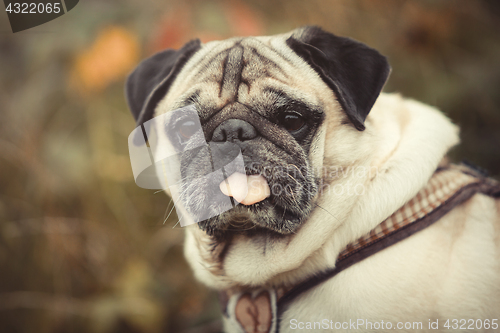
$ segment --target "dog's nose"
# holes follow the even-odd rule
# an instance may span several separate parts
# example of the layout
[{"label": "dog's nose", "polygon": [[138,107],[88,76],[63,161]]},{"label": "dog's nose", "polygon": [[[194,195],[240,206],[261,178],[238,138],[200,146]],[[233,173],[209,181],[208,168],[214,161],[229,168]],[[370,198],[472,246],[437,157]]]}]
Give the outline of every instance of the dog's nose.
[{"label": "dog's nose", "polygon": [[249,123],[243,120],[239,119],[229,119],[222,123],[215,129],[212,137],[212,141],[217,142],[233,142],[237,140],[241,141],[245,141],[254,139],[257,135],[257,130]]}]

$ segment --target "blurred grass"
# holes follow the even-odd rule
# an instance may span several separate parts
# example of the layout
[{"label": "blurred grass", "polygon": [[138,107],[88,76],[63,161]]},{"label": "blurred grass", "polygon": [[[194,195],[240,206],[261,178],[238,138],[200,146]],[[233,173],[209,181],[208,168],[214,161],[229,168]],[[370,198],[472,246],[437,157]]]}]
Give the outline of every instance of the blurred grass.
[{"label": "blurred grass", "polygon": [[123,96],[124,78],[140,59],[166,47],[179,47],[191,38],[200,37],[205,41],[233,36],[281,33],[305,24],[316,24],[338,34],[352,37],[373,46],[389,57],[393,70],[385,91],[396,91],[440,108],[462,128],[462,145],[452,151],[453,160],[467,159],[487,169],[497,178],[500,174],[500,11],[496,1],[439,0],[413,1],[388,0],[310,1],[152,1],[147,3],[128,0],[118,3],[107,1],[83,1],[64,17],[27,31],[12,35],[4,14],[0,25],[0,332],[178,332],[190,328],[202,332],[216,331],[213,325],[197,328],[219,318],[215,296],[195,281],[182,255],[182,231],[180,227],[172,228],[177,220],[174,213],[163,223],[172,206],[165,194],[141,189],[134,184],[128,158],[127,137],[135,126]]}]

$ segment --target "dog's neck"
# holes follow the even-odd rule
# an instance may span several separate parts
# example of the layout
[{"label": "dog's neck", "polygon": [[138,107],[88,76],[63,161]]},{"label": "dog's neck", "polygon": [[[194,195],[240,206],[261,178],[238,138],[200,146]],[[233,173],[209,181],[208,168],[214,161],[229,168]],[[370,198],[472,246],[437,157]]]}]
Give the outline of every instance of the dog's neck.
[{"label": "dog's neck", "polygon": [[[317,201],[318,206],[297,233],[278,240],[266,236],[248,237],[241,235],[233,237],[230,244],[215,243],[195,225],[187,227],[186,254],[199,280],[216,289],[259,286],[284,286],[291,285],[317,272],[334,266],[339,253],[349,244],[371,230],[414,196],[427,182],[449,148],[458,142],[458,130],[450,121],[435,109],[413,101],[404,100],[398,95],[381,94],[366,121],[366,130],[360,133],[347,127],[328,133],[325,142],[325,150],[331,155],[325,156],[325,166],[334,161],[338,165],[375,170],[362,176],[356,172],[350,172],[341,179],[332,180],[331,185],[343,184],[345,190],[351,189],[350,193],[332,190],[322,192]],[[362,193],[355,188],[363,189]]]}]

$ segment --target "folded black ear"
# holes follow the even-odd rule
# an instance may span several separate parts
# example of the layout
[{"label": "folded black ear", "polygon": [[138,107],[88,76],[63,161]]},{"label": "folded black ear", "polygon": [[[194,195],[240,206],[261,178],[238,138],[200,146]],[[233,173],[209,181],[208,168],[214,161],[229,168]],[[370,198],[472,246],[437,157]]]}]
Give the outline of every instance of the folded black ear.
[{"label": "folded black ear", "polygon": [[142,124],[152,118],[156,106],[165,95],[178,74],[190,57],[200,49],[200,41],[197,39],[186,44],[179,50],[168,49],[158,53],[142,61],[136,69],[128,76],[126,84],[126,95],[129,106],[134,117],[138,125]]},{"label": "folded black ear", "polygon": [[380,93],[390,73],[390,67],[386,58],[377,51],[361,43],[348,38],[339,37],[313,26],[303,28],[295,32],[287,41],[287,45],[310,65],[320,76],[323,80],[334,92],[339,102],[356,129],[361,131],[365,129],[364,122],[367,116]]}]

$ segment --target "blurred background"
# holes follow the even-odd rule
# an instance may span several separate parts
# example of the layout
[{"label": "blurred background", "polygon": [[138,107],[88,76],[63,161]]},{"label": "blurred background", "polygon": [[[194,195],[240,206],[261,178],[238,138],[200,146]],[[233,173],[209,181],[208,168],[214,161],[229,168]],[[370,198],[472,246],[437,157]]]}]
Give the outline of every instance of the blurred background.
[{"label": "blurred background", "polygon": [[177,48],[196,36],[206,41],[234,36],[282,33],[304,24],[317,24],[336,34],[353,37],[379,50],[389,58],[393,70],[385,91],[396,92],[438,107],[462,128],[462,144],[450,153],[454,161],[468,160],[486,169],[497,178],[500,174],[500,3],[496,0],[423,0],[419,1],[385,0],[306,1],[294,0],[197,1],[191,0],[122,1],[86,0],[65,15],[44,25],[14,34],[10,30],[6,13],[0,13],[0,332],[89,332],[93,333],[130,332],[218,332],[219,311],[216,296],[194,280],[182,254],[183,231],[178,225],[170,200],[165,194],[139,188],[134,183],[128,156],[127,137],[136,126],[124,100],[123,88],[126,75],[144,58],[164,48]]}]

